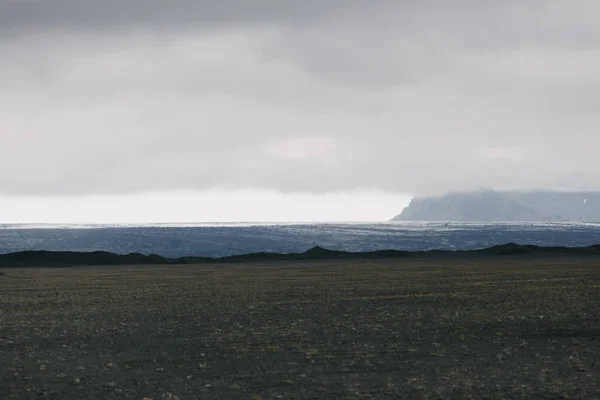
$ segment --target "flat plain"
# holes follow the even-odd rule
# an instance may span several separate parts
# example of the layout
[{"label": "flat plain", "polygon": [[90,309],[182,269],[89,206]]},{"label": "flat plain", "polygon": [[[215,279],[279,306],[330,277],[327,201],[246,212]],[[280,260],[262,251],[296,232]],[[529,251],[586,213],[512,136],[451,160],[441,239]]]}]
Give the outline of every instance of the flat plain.
[{"label": "flat plain", "polygon": [[477,260],[379,260],[276,262],[259,264],[1,269],[0,280],[0,399],[7,399],[246,399],[397,398],[422,399],[589,399],[600,398],[600,258],[521,259],[511,256]]}]

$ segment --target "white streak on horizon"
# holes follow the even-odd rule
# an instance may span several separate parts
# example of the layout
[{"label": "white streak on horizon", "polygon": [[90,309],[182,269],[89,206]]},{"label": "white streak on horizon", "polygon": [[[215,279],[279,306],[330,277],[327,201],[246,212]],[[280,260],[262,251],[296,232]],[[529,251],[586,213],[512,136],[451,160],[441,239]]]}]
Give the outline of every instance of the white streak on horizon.
[{"label": "white streak on horizon", "polygon": [[284,193],[266,190],[215,190],[211,191],[180,191],[126,195],[113,195],[74,197],[0,197],[0,224],[147,224],[234,223],[249,222],[272,223],[307,222],[363,222],[386,221],[400,213],[410,200],[410,196],[376,191],[358,191],[322,194]]}]

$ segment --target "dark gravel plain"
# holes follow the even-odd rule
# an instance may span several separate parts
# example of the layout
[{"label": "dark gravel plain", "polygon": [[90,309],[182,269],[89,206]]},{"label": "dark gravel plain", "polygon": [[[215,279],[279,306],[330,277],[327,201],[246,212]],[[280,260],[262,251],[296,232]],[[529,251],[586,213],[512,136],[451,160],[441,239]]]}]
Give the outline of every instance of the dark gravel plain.
[{"label": "dark gravel plain", "polygon": [[253,399],[380,399],[600,399],[600,260],[596,258],[526,259],[497,257],[486,260],[426,260],[318,261],[231,265],[3,269],[0,278],[0,399]]}]

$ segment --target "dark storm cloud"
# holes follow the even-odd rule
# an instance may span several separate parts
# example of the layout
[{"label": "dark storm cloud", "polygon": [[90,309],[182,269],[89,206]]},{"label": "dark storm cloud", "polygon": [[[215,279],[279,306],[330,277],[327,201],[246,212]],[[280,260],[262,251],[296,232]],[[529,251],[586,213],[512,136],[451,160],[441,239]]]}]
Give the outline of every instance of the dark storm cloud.
[{"label": "dark storm cloud", "polygon": [[277,1],[273,0],[171,1],[0,0],[0,192],[7,194],[72,194],[137,192],[149,190],[200,189],[221,186],[317,192],[372,188],[400,192],[423,193],[486,187],[509,188],[598,188],[600,169],[594,149],[600,147],[598,104],[600,97],[600,29],[597,23],[600,7],[597,1],[432,1]]}]

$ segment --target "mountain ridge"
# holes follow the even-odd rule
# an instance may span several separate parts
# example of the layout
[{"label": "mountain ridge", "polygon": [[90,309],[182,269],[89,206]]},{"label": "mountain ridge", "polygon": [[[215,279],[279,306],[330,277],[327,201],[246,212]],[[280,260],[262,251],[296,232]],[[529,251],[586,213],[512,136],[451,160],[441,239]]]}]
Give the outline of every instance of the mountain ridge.
[{"label": "mountain ridge", "polygon": [[600,221],[600,192],[566,192],[538,191],[526,192],[512,191],[500,192],[492,190],[472,192],[452,192],[441,196],[421,197],[414,198],[406,208],[391,221],[453,221],[476,222],[486,221],[493,222],[514,222],[519,221],[542,222],[595,222]]},{"label": "mountain ridge", "polygon": [[432,257],[436,258],[469,257],[525,256],[600,256],[600,244],[584,247],[541,247],[533,245],[524,245],[513,243],[509,243],[476,250],[438,250],[416,251],[382,250],[366,252],[353,252],[330,250],[318,246],[301,253],[251,253],[217,258],[205,257],[191,257],[169,258],[154,254],[146,255],[139,253],[121,254],[99,251],[94,252],[44,251],[25,251],[0,255],[0,268],[37,267],[73,267],[77,266],[152,265],[209,264],[251,262],[282,261],[332,260],[339,259],[374,259],[397,258]]}]

